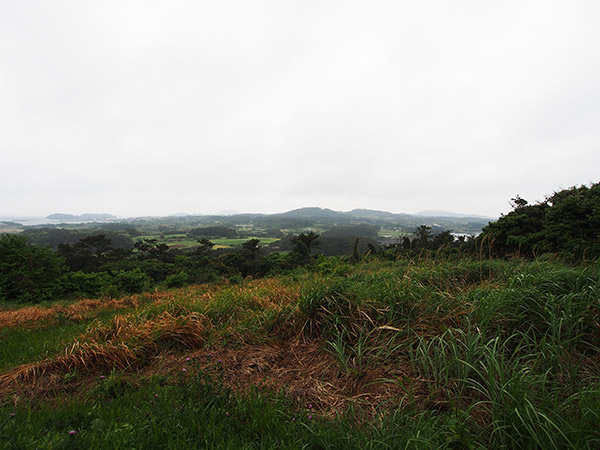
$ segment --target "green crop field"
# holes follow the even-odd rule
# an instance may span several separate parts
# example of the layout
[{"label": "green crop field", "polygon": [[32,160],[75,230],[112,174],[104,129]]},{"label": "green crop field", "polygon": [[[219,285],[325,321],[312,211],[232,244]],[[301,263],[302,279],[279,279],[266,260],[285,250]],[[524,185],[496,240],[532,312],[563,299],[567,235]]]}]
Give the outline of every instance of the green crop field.
[{"label": "green crop field", "polygon": [[[146,235],[137,237],[136,240],[149,239],[154,239],[159,243],[163,243],[175,248],[188,249],[198,246],[198,240],[187,236],[186,234],[176,234],[172,235]],[[210,241],[214,243],[217,248],[221,248],[240,247],[245,242],[251,239],[259,239],[261,245],[267,245],[280,239],[276,238],[251,237],[237,238],[222,238],[210,239]]]},{"label": "green crop field", "polygon": [[260,245],[269,245],[270,243],[278,241],[280,239],[274,238],[250,237],[245,238],[231,238],[215,239],[211,239],[215,246],[222,247],[237,247],[241,246],[245,242],[251,239],[256,239],[260,240]]},{"label": "green crop field", "polygon": [[600,267],[597,262],[572,267],[558,263],[491,260],[366,260],[356,264],[337,258],[328,258],[278,277],[201,285],[112,299],[82,300],[37,306],[7,305],[0,313],[0,447],[8,449],[92,448],[97,449],[136,448],[398,449],[402,448],[527,449],[600,448]]}]

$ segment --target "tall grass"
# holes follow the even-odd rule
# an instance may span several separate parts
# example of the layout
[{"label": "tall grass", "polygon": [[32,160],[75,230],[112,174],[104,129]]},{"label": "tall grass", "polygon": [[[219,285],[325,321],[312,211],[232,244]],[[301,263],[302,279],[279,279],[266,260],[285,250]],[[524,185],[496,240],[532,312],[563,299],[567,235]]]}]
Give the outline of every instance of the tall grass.
[{"label": "tall grass", "polygon": [[281,394],[261,392],[257,390],[235,396],[216,380],[201,372],[194,376],[182,376],[171,379],[160,377],[141,383],[114,375],[109,379],[99,380],[87,400],[67,400],[60,406],[32,406],[18,408],[0,407],[0,443],[6,449],[36,448],[40,449],[65,448],[108,449],[131,448],[183,449],[198,448],[225,449],[355,449],[454,448],[457,443],[468,439],[467,429],[452,415],[432,415],[413,410],[382,416],[378,422],[358,426],[351,413],[340,415],[333,421],[321,417],[309,407],[297,409]]},{"label": "tall grass", "polygon": [[[193,367],[179,376],[144,377],[116,371],[94,385],[86,398],[65,397],[63,405],[33,402],[16,407],[7,401],[0,408],[0,443],[6,448],[366,448],[518,448],[600,448],[600,265],[572,267],[558,263],[434,258],[426,255],[422,260],[366,261],[352,266],[339,260],[321,260],[311,270],[301,269],[289,275],[267,280],[244,280],[242,284],[180,289],[152,294],[154,298],[127,316],[94,322],[81,337],[87,343],[127,346],[136,351],[133,357],[151,359],[160,354],[180,355],[207,345],[237,346],[267,341],[309,340],[338,365],[333,375],[356,387],[371,368],[388,377],[371,383],[399,383],[407,394],[364,409],[364,401],[327,418],[281,393],[253,390],[233,393],[224,387],[227,383]],[[3,329],[6,367],[16,364],[29,344],[20,342],[22,329],[16,327]],[[38,337],[28,342],[61,344],[50,327],[34,330]],[[44,356],[42,350],[34,350],[25,361]],[[81,328],[65,328],[70,340]],[[336,381],[323,379],[324,387]]]}]

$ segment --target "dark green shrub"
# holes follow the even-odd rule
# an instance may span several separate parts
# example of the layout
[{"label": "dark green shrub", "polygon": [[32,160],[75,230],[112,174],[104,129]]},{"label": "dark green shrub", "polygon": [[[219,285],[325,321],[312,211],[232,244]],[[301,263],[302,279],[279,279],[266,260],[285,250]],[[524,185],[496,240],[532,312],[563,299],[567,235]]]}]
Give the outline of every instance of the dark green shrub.
[{"label": "dark green shrub", "polygon": [[148,275],[138,268],[130,271],[118,271],[113,274],[112,286],[119,292],[127,294],[130,294],[142,292],[150,287],[152,283],[152,279]]},{"label": "dark green shrub", "polygon": [[65,270],[63,259],[47,247],[37,247],[29,245],[25,236],[10,234],[2,234],[0,238],[0,301],[31,302],[38,302],[46,300],[54,300],[60,293],[60,286],[56,281]]},{"label": "dark green shrub", "polygon": [[78,271],[65,274],[59,279],[63,294],[67,296],[84,297],[95,297],[100,296],[109,285],[111,278],[106,272],[88,273]]},{"label": "dark green shrub", "polygon": [[169,288],[176,288],[185,286],[189,281],[189,276],[185,272],[181,271],[177,273],[167,276],[164,282],[165,286]]}]

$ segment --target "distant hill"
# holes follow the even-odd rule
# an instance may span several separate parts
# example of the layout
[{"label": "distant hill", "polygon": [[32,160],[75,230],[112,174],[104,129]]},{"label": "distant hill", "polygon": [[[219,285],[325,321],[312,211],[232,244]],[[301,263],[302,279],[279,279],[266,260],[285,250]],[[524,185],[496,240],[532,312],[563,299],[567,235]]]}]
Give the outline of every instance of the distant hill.
[{"label": "distant hill", "polygon": [[[415,215],[362,208],[349,211],[336,211],[331,209],[318,207],[304,207],[285,212],[274,214],[248,213],[229,215],[193,215],[161,217],[131,218],[126,221],[137,226],[144,222],[155,222],[167,226],[174,227],[193,228],[205,226],[226,226],[232,228],[245,227],[275,230],[330,229],[339,226],[361,225],[365,224],[376,225],[393,233],[411,233],[419,226],[424,225],[432,227],[432,232],[437,233],[447,229],[456,233],[477,234],[494,219],[475,215],[463,216],[459,214],[433,210],[423,211],[419,215]],[[48,219],[74,224],[78,222],[109,222],[117,217],[109,214],[83,214],[79,216],[67,214],[52,214]]]},{"label": "distant hill", "polygon": [[367,209],[353,209],[345,214],[358,218],[383,218],[385,217],[392,218],[398,215],[385,211],[373,210]]},{"label": "distant hill", "polygon": [[69,214],[59,213],[55,213],[50,215],[49,215],[45,218],[52,220],[79,220],[79,216],[77,216]]},{"label": "distant hill", "polygon": [[305,207],[297,209],[278,214],[274,214],[274,216],[279,216],[283,217],[296,218],[326,219],[339,218],[344,216],[344,213],[334,211],[330,209],[325,208],[313,207]]},{"label": "distant hill", "polygon": [[276,222],[283,220],[296,221],[296,225],[310,226],[317,225],[331,226],[333,225],[366,223],[379,225],[384,228],[394,228],[410,232],[420,225],[431,226],[435,232],[446,230],[470,234],[476,234],[493,219],[488,217],[447,213],[440,211],[424,211],[432,215],[414,215],[367,209],[355,209],[347,212],[335,211],[327,208],[311,207],[305,207],[278,214],[254,216],[255,223],[259,221],[264,225],[281,226]]}]

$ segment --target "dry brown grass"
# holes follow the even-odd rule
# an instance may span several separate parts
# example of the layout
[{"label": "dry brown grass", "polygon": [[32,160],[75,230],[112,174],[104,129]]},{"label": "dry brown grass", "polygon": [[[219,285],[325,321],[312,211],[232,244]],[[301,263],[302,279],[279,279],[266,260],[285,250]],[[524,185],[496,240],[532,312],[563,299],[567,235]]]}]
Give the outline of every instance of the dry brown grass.
[{"label": "dry brown grass", "polygon": [[35,384],[41,379],[48,376],[64,375],[76,371],[83,373],[99,372],[116,368],[122,370],[134,367],[137,360],[136,352],[124,344],[111,345],[113,344],[99,345],[90,342],[82,344],[78,342],[66,350],[64,355],[38,362],[22,365],[11,371],[0,376],[0,391],[13,383],[28,383]]},{"label": "dry brown grass", "polygon": [[32,328],[43,325],[47,325],[48,320],[56,319],[59,315],[63,315],[73,321],[79,321],[94,316],[98,311],[105,310],[117,310],[131,308],[137,308],[141,303],[140,296],[135,295],[117,299],[106,298],[102,299],[82,299],[68,306],[54,305],[48,307],[32,306],[14,310],[0,311],[0,328],[4,328],[24,325]]},{"label": "dry brown grass", "polygon": [[100,311],[110,310],[137,309],[142,305],[154,303],[158,305],[173,304],[183,305],[187,302],[192,301],[220,288],[219,286],[195,285],[174,291],[156,291],[151,293],[137,294],[116,299],[107,297],[99,299],[82,299],[67,306],[53,305],[47,307],[33,306],[12,310],[0,310],[0,328],[19,326],[26,326],[32,328],[44,326],[61,315],[65,316],[68,320],[77,321],[84,320],[95,316]]},{"label": "dry brown grass", "polygon": [[[384,367],[365,367],[359,375],[341,371],[332,355],[324,349],[321,341],[304,339],[299,332],[296,336],[278,337],[277,342],[247,344],[242,338],[234,348],[221,345],[211,348],[202,348],[211,325],[207,318],[197,313],[180,316],[166,312],[145,322],[135,315],[117,316],[108,324],[97,324],[85,335],[88,342],[75,344],[58,357],[20,366],[0,376],[0,398],[18,397],[43,398],[51,391],[68,389],[76,385],[81,389],[86,389],[83,377],[109,373],[113,368],[126,372],[142,371],[145,375],[170,371],[175,372],[187,367],[190,374],[194,371],[188,362],[182,362],[182,357],[165,357],[173,350],[192,352],[185,355],[197,361],[197,368],[222,375],[226,385],[235,390],[246,390],[252,387],[277,391],[284,390],[301,408],[311,405],[314,410],[330,415],[343,410],[351,403],[361,405],[368,416],[375,414],[377,406],[385,403],[396,404],[408,398],[426,398],[424,381],[415,376],[407,360],[400,358]],[[71,380],[64,376],[75,372],[78,376]]]},{"label": "dry brown grass", "polygon": [[359,375],[341,372],[332,354],[324,350],[319,340],[290,339],[286,341],[264,344],[248,344],[235,348],[214,347],[202,349],[187,355],[194,363],[187,362],[181,357],[161,361],[160,367],[148,367],[145,372],[149,375],[155,371],[176,373],[186,367],[190,376],[193,372],[193,367],[223,378],[224,385],[236,391],[245,391],[256,388],[273,392],[283,391],[300,408],[310,408],[325,415],[332,416],[344,410],[351,404],[358,406],[365,416],[373,417],[379,407],[396,406],[411,399],[424,405],[432,400],[428,395],[427,382],[416,375],[408,361],[400,358],[388,366],[366,367]]},{"label": "dry brown grass", "polygon": [[[326,348],[318,333],[306,333],[307,323],[294,313],[270,333],[272,341],[268,343],[254,341],[231,330],[228,336],[229,342],[235,341],[235,345],[215,345],[212,349],[202,348],[212,328],[210,320],[202,314],[190,312],[200,305],[210,307],[211,301],[219,302],[217,289],[192,288],[148,294],[148,298],[161,313],[148,319],[135,314],[115,316],[109,323],[95,322],[82,339],[58,357],[20,366],[0,376],[0,399],[15,395],[36,398],[56,389],[67,389],[76,385],[85,390],[84,378],[107,373],[114,369],[150,375],[154,373],[179,372],[185,366],[189,374],[193,373],[192,367],[174,354],[186,351],[200,369],[222,375],[226,385],[235,390],[246,390],[253,387],[275,391],[283,390],[301,407],[310,406],[328,416],[344,410],[349,404],[361,405],[367,416],[374,416],[379,405],[395,406],[409,399],[426,407],[429,401],[441,405],[444,400],[432,398],[427,380],[419,378],[406,356],[396,354],[393,359],[375,367],[365,366],[356,372],[342,371],[333,355]],[[279,311],[298,302],[299,286],[288,287],[276,279],[250,280],[243,286],[228,286],[259,310],[271,309]],[[22,321],[36,313],[49,317],[52,311],[60,311],[74,320],[103,308],[137,307],[140,303],[136,295],[119,300],[83,300],[63,309],[24,308]],[[386,312],[365,305],[350,308],[347,312],[349,338],[359,336],[366,323],[371,323],[374,339],[378,339],[379,330],[402,332],[396,327],[377,326],[376,316]],[[425,335],[438,335],[442,328],[457,325],[465,311],[456,310],[444,317],[422,317],[411,324],[412,331]],[[323,308],[314,319],[313,326],[320,328],[327,315],[334,314]],[[64,376],[76,370],[78,377],[72,380]]]},{"label": "dry brown grass", "polygon": [[44,308],[35,306],[37,307],[28,307],[16,310],[0,311],[0,328],[3,328],[27,324],[35,325],[50,318],[55,318],[58,314],[55,308]]},{"label": "dry brown grass", "polygon": [[[68,320],[77,321],[83,320],[93,317],[100,311],[106,310],[137,309],[143,304],[148,304],[152,303],[158,306],[163,306],[171,312],[178,315],[184,315],[188,313],[191,306],[197,304],[209,304],[216,293],[228,285],[196,285],[176,290],[157,291],[140,295],[136,294],[118,299],[109,298],[95,299],[82,299],[67,306],[55,305],[46,307],[36,306],[26,307],[14,310],[0,310],[0,328],[4,328],[16,326],[26,326],[32,328],[44,326],[61,315],[65,316]],[[245,295],[255,293],[256,306],[267,308],[272,307],[279,307],[297,300],[299,293],[299,286],[291,287],[282,285],[280,281],[273,279],[250,280],[246,286],[238,288],[240,293]]]},{"label": "dry brown grass", "polygon": [[19,366],[0,376],[0,398],[25,388],[33,393],[32,386],[50,379],[60,383],[65,374],[76,372],[82,375],[105,373],[113,369],[122,370],[134,370],[152,363],[153,359],[160,354],[176,349],[190,350],[201,347],[210,325],[204,317],[196,314],[185,317],[174,316],[166,312],[152,320],[141,322],[133,315],[123,317],[117,315],[109,325],[98,325],[85,335],[88,342],[77,342],[69,348],[65,350],[65,354],[57,357]]},{"label": "dry brown grass", "polygon": [[195,348],[201,345],[206,335],[206,331],[210,328],[210,323],[203,314],[193,313],[183,316],[175,315],[165,312],[151,320],[141,321],[134,315],[116,316],[109,324],[98,324],[90,329],[87,335],[88,339],[97,342],[106,342],[110,343],[127,342],[147,348],[151,346],[156,349],[161,348],[165,350],[176,348],[186,349]]}]

